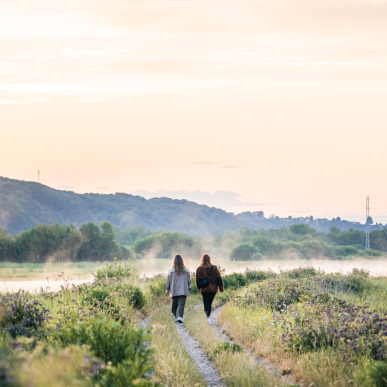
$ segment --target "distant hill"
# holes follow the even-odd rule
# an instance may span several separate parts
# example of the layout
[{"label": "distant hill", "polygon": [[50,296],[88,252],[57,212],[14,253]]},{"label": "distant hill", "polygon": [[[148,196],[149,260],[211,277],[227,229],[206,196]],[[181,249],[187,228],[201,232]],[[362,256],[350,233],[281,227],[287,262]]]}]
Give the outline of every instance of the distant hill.
[{"label": "distant hill", "polygon": [[[307,218],[265,219],[262,212],[246,212],[238,215],[185,200],[174,200],[167,198],[156,198],[147,200],[143,197],[120,193],[104,195],[100,194],[79,194],[69,191],[56,190],[42,184],[0,177],[0,225],[5,227],[10,234],[16,234],[40,224],[52,224],[56,222],[63,224],[73,223],[79,227],[83,224],[91,221],[99,224],[105,220],[121,228],[129,228],[140,225],[149,230],[163,230],[178,231],[190,234],[201,235],[209,235],[230,232],[245,227],[256,229],[278,228],[284,226],[301,223],[307,223],[318,230],[327,232],[332,224],[342,230],[354,229],[363,230],[365,226],[359,223],[344,221],[337,219],[332,220]],[[383,229],[383,224],[372,225],[372,229]]]}]

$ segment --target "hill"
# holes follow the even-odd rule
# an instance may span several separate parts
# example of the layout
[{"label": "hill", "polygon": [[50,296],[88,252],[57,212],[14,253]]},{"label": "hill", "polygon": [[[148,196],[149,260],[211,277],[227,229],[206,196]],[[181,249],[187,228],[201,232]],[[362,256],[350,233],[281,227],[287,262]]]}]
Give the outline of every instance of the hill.
[{"label": "hill", "polygon": [[[16,234],[41,224],[68,224],[73,223],[78,227],[90,221],[100,225],[105,220],[122,229],[141,225],[148,230],[159,231],[164,230],[177,231],[197,235],[209,235],[232,232],[243,227],[254,229],[274,229],[295,224],[305,223],[319,231],[328,232],[330,227],[334,226],[342,230],[364,230],[364,225],[357,222],[351,222],[339,219],[313,219],[313,217],[299,218],[277,218],[268,219],[264,217],[262,212],[247,212],[236,215],[217,208],[210,207],[185,200],[174,200],[167,198],[160,198],[146,199],[142,197],[123,193],[109,194],[79,194],[69,191],[57,190],[35,182],[29,182],[0,177],[0,225],[6,228],[10,234]],[[380,224],[372,225],[372,230],[380,230],[385,227]]]},{"label": "hill", "polygon": [[150,230],[167,230],[184,232],[189,234],[204,235],[231,231],[239,228],[239,222],[235,215],[220,209],[212,208],[184,200],[174,200],[166,198],[157,198],[147,200],[143,197],[120,193],[106,195],[98,194],[79,194],[69,191],[56,190],[38,183],[22,181],[0,177],[0,224],[6,228],[10,234],[16,234],[41,224],[52,224],[56,222],[63,224],[73,223],[78,227],[90,221],[99,224],[105,220],[121,228],[129,228],[140,225]]}]

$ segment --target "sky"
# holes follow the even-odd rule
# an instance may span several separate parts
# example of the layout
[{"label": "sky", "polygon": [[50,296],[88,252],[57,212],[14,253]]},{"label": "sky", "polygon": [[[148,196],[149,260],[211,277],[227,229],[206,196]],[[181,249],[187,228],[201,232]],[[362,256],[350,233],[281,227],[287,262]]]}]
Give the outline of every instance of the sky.
[{"label": "sky", "polygon": [[204,1],[104,0],[1,0],[0,5],[0,176],[36,182],[39,169],[42,183],[54,188],[74,191],[108,193],[123,192],[139,194],[146,197],[161,196],[184,198],[237,213],[245,211],[264,211],[265,215],[335,217],[364,222],[366,194],[370,196],[371,215],[376,222],[387,223],[387,180],[385,176],[385,147],[387,137],[387,0],[208,0]]}]

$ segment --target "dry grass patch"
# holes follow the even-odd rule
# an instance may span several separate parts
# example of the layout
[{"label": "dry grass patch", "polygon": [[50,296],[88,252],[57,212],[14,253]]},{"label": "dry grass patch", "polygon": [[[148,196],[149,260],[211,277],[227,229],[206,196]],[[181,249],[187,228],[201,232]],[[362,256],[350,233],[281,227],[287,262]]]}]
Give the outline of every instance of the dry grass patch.
[{"label": "dry grass patch", "polygon": [[251,387],[255,386],[266,387],[282,386],[287,385],[282,383],[275,375],[269,374],[265,368],[258,365],[244,351],[240,352],[229,349],[222,350],[215,354],[215,350],[223,343],[219,338],[214,330],[208,323],[202,309],[192,311],[185,320],[185,327],[200,343],[203,350],[208,357],[213,360],[220,376],[228,387]]}]

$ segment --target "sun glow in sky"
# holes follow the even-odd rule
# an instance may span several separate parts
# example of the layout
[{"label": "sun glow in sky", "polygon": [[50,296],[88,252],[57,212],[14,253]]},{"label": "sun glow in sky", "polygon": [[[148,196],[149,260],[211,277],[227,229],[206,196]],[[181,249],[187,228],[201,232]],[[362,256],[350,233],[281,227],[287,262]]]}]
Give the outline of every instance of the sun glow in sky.
[{"label": "sun glow in sky", "polygon": [[40,168],[42,182],[52,187],[80,192],[137,192],[148,197],[163,190],[173,197],[186,197],[231,211],[262,210],[266,215],[332,217],[364,221],[365,195],[370,194],[373,221],[387,222],[387,182],[385,178],[387,127],[387,0],[208,0],[204,1],[104,0],[2,0],[0,4],[0,176],[35,181]]}]

